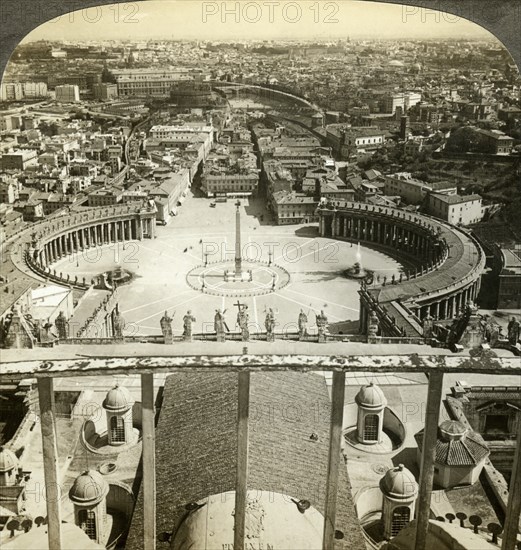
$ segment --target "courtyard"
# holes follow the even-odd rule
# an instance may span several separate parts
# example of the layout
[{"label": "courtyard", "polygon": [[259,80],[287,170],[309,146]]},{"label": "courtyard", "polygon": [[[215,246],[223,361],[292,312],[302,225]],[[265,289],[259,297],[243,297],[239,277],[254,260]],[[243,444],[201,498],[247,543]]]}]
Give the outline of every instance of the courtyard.
[{"label": "courtyard", "polygon": [[[241,205],[241,254],[246,268],[254,265],[252,287],[263,292],[249,292],[247,283],[224,281],[224,269],[234,265],[235,244],[236,201],[231,199],[212,208],[210,199],[194,197],[190,194],[176,216],[165,226],[156,226],[156,239],[112,244],[85,250],[56,263],[52,268],[88,280],[119,265],[134,274],[132,283],[118,287],[118,304],[126,323],[126,334],[135,336],[160,334],[160,320],[166,310],[173,319],[174,334],[182,334],[182,318],[189,309],[195,317],[193,332],[212,332],[215,309],[226,311],[226,321],[230,331],[237,330],[236,319],[238,302],[248,307],[250,332],[264,331],[264,319],[269,308],[273,308],[277,322],[276,332],[296,331],[298,315],[302,309],[308,317],[308,329],[311,334],[316,332],[315,317],[322,309],[328,318],[331,333],[358,333],[359,282],[345,277],[343,272],[357,261],[357,244],[318,237],[317,224],[277,226],[269,224],[269,215],[261,199],[244,199]],[[360,247],[362,266],[382,276],[398,275],[403,266],[397,261],[376,250]],[[211,285],[212,293],[201,292],[200,285],[190,284],[190,272],[204,267],[206,262],[211,269],[205,281]],[[273,269],[266,268],[271,262]],[[222,278],[219,271],[222,264]]]}]

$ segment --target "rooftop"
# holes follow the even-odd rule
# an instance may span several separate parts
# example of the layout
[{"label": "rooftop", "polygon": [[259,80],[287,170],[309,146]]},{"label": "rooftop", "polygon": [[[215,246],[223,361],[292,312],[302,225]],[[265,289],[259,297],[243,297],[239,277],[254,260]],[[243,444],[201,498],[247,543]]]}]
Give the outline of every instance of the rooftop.
[{"label": "rooftop", "polygon": [[[186,375],[180,374],[166,378],[162,408],[156,431],[156,463],[158,483],[157,488],[157,533],[173,531],[186,515],[186,505],[213,495],[234,490],[235,482],[237,403],[237,376],[212,372]],[[276,374],[260,373],[252,375],[250,390],[251,409],[257,412],[250,419],[249,462],[248,484],[251,489],[284,494],[296,500],[308,500],[313,508],[323,513],[325,500],[325,483],[327,470],[329,422],[314,412],[319,407],[329,411],[329,397],[323,377],[310,374],[285,372]],[[356,515],[346,470],[342,467],[337,512],[337,523],[345,535],[338,548],[364,548],[364,540]],[[127,545],[128,550],[142,548],[142,493],[138,498]],[[171,433],[175,425],[176,443],[172,446]],[[318,441],[310,440],[310,434],[318,434]],[[298,414],[298,422],[290,421],[294,414]]]}]

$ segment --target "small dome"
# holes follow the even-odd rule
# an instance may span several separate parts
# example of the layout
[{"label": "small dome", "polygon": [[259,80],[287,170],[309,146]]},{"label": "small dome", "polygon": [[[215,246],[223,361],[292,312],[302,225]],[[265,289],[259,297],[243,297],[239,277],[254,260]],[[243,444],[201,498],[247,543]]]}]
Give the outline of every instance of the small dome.
[{"label": "small dome", "polygon": [[79,505],[89,506],[98,504],[106,495],[108,493],[109,487],[102,475],[98,472],[93,470],[88,470],[76,478],[69,492],[69,497],[72,502]]},{"label": "small dome", "polygon": [[10,450],[4,447],[0,447],[0,473],[8,472],[18,467],[18,460],[15,454]]},{"label": "small dome", "polygon": [[439,427],[439,435],[442,439],[447,440],[458,440],[462,438],[466,433],[467,429],[464,424],[456,420],[445,420]]},{"label": "small dome", "polygon": [[103,402],[103,407],[107,410],[113,412],[120,412],[125,411],[132,407],[134,401],[127,389],[116,384],[107,394],[105,399]]},{"label": "small dome", "polygon": [[[490,453],[489,449],[486,443],[480,435],[460,422],[455,420],[446,420],[439,426],[436,447],[435,461],[437,464],[451,466],[475,466],[485,459]],[[423,429],[414,435],[419,449],[422,449],[424,433]]]},{"label": "small dome", "polygon": [[387,405],[387,401],[382,390],[381,391],[380,387],[370,382],[369,385],[362,387],[354,399],[359,406],[372,409],[379,409],[383,408]]},{"label": "small dome", "polygon": [[389,469],[380,481],[380,488],[383,494],[389,497],[397,499],[406,499],[415,497],[418,491],[418,485],[412,473],[401,464],[396,467]]}]

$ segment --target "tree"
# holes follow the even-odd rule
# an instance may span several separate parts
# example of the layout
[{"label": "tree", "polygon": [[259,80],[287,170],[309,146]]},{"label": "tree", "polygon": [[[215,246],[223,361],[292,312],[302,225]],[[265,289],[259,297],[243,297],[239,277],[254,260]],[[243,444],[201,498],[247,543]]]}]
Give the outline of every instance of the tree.
[{"label": "tree", "polygon": [[466,153],[467,152],[472,151],[478,148],[481,140],[479,135],[474,127],[468,126],[464,126],[453,131],[447,141],[446,148],[449,151]]}]

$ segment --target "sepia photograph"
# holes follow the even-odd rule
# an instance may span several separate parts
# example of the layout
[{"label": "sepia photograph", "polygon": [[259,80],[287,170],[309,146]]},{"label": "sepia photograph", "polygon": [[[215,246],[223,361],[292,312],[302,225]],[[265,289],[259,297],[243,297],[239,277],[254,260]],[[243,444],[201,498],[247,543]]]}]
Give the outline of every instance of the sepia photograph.
[{"label": "sepia photograph", "polygon": [[[435,2],[420,5],[370,1],[261,0],[257,1],[147,0],[98,4],[79,1],[34,3],[31,13],[12,2],[1,18],[6,31],[2,54],[6,59],[0,89],[0,548],[11,550],[521,550],[521,81],[518,52],[511,51],[490,29],[506,15],[500,3],[464,2],[457,11]],[[7,48],[8,27],[21,27],[23,19],[33,29]],[[513,6],[506,16],[519,21],[521,12]],[[488,17],[489,30],[474,21]]]}]

